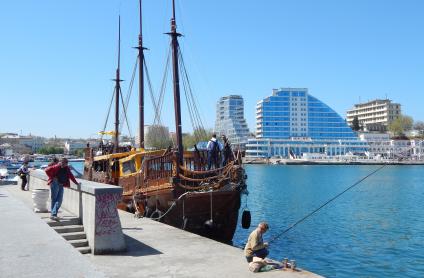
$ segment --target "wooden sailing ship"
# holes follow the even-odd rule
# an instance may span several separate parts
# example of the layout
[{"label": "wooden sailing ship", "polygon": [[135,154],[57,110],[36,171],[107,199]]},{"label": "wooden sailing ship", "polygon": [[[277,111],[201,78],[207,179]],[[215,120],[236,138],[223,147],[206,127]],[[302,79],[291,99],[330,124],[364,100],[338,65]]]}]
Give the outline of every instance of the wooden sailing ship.
[{"label": "wooden sailing ship", "polygon": [[204,236],[224,242],[231,242],[237,225],[241,196],[246,186],[245,182],[246,176],[242,165],[241,154],[237,153],[227,164],[217,169],[207,170],[206,152],[197,150],[187,152],[183,148],[182,139],[179,76],[179,54],[178,37],[181,35],[177,32],[175,16],[175,2],[172,0],[173,14],[171,21],[171,30],[168,34],[171,38],[174,104],[175,108],[176,138],[176,145],[165,150],[144,151],[144,74],[143,67],[144,59],[141,20],[141,0],[140,1],[140,29],[138,50],[139,68],[139,133],[140,149],[130,149],[119,146],[119,120],[120,80],[119,57],[115,81],[115,126],[113,147],[100,146],[96,148],[88,147],[85,151],[84,178],[93,181],[117,185],[123,188],[122,201],[119,208],[134,212],[139,216],[149,217],[167,224]]}]

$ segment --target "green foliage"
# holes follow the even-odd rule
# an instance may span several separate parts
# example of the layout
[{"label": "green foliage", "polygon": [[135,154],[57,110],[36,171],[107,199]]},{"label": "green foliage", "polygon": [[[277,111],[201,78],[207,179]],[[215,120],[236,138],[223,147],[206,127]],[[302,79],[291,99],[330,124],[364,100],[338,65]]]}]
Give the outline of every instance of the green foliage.
[{"label": "green foliage", "polygon": [[78,149],[74,151],[73,154],[74,155],[78,157],[79,157],[83,158],[85,153],[84,149]]},{"label": "green foliage", "polygon": [[39,149],[38,149],[37,153],[42,154],[63,154],[64,152],[64,148],[51,146],[46,146]]},{"label": "green foliage", "polygon": [[355,131],[359,131],[361,128],[359,122],[358,116],[355,116],[352,122],[352,129]]},{"label": "green foliage", "polygon": [[199,142],[204,141],[208,141],[211,137],[214,131],[210,130],[206,130],[202,128],[196,128],[192,134],[183,134],[183,138],[182,138],[184,150],[185,149],[191,148]]},{"label": "green foliage", "polygon": [[404,131],[405,132],[412,129],[413,125],[413,119],[409,116],[404,115],[400,115],[400,116],[389,124],[388,129],[390,131],[396,136],[400,136],[404,135]]},{"label": "green foliage", "polygon": [[145,136],[145,146],[146,148],[159,149],[165,149],[173,145],[172,140],[169,134],[168,128],[164,126],[158,125],[154,125],[156,126],[150,126],[148,132]]}]

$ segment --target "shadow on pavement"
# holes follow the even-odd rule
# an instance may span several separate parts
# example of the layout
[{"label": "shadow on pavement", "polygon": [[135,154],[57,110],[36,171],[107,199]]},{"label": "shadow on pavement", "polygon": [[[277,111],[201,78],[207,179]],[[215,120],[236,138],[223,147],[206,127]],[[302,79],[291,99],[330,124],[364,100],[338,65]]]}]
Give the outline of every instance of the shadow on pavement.
[{"label": "shadow on pavement", "polygon": [[136,239],[124,234],[125,242],[126,242],[127,250],[124,252],[120,252],[115,254],[115,255],[124,256],[143,256],[158,255],[163,253],[141,242]]}]

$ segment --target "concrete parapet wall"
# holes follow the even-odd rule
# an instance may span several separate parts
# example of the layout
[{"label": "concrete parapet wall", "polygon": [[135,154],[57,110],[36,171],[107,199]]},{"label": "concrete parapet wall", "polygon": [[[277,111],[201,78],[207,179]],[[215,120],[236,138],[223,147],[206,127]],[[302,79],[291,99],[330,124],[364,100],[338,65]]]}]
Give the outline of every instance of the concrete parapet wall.
[{"label": "concrete parapet wall", "polygon": [[[117,204],[122,196],[122,188],[117,186],[109,185],[83,180],[78,180],[82,185],[76,185],[72,183],[70,188],[64,188],[64,195],[62,207],[79,217],[84,227],[89,244],[94,254],[104,254],[126,250],[125,242],[117,209]],[[47,176],[43,170],[34,170],[30,172],[30,189],[43,188],[47,188]]]}]

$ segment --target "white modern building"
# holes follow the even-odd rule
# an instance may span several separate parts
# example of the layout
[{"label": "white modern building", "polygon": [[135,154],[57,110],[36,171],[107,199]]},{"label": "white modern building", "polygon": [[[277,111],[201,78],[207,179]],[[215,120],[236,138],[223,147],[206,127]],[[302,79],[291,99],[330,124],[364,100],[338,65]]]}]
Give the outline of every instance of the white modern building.
[{"label": "white modern building", "polygon": [[66,141],[64,144],[64,150],[66,154],[73,154],[76,150],[80,150],[85,148],[87,145],[87,143],[86,142],[76,141]]},{"label": "white modern building", "polygon": [[422,139],[400,140],[390,138],[389,134],[375,133],[361,133],[359,136],[360,140],[367,143],[369,147],[368,151],[368,155],[375,158],[378,157],[394,159],[400,159],[404,158],[420,160],[424,159],[424,142]]},{"label": "white modern building", "polygon": [[397,103],[392,103],[392,101],[388,99],[378,99],[364,103],[355,104],[353,108],[347,111],[347,122],[352,127],[354,118],[358,116],[359,123],[361,127],[368,131],[386,131],[389,124],[401,115],[401,105]]},{"label": "white modern building", "polygon": [[244,151],[249,135],[249,130],[246,121],[244,117],[244,102],[242,96],[238,95],[228,95],[230,96],[221,97],[217,103],[216,110],[215,132],[216,132],[218,136],[225,135],[230,141],[234,149],[243,149]]},{"label": "white modern building", "polygon": [[14,153],[11,145],[7,143],[3,143],[5,144],[0,144],[0,156],[10,156],[14,154],[12,153]]},{"label": "white modern building", "polygon": [[26,136],[20,135],[13,133],[9,133],[4,135],[0,138],[0,143],[6,143],[11,144],[14,149],[19,150],[28,149],[26,150],[34,152],[36,151],[42,147],[43,147],[45,142],[44,138],[37,136],[28,135]]},{"label": "white modern building", "polygon": [[246,153],[246,157],[255,158],[267,158],[276,156],[278,157],[291,158],[300,157],[306,154],[324,154],[328,156],[343,155],[348,153],[364,155],[367,150],[367,143],[359,140],[356,133],[349,127],[343,118],[327,105],[318,99],[309,94],[307,88],[283,88],[279,89],[274,89],[272,95],[265,98],[257,103],[256,112],[256,138],[248,140]]}]

